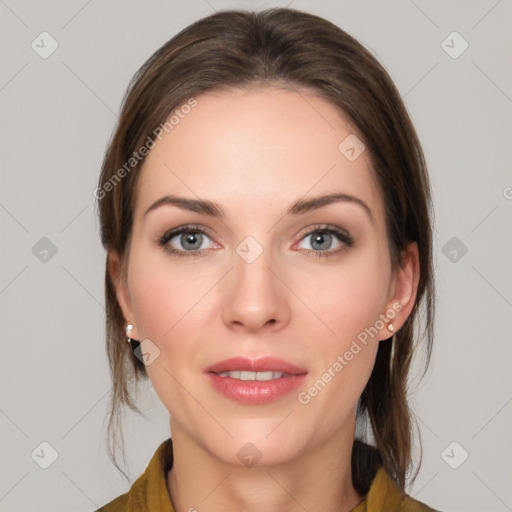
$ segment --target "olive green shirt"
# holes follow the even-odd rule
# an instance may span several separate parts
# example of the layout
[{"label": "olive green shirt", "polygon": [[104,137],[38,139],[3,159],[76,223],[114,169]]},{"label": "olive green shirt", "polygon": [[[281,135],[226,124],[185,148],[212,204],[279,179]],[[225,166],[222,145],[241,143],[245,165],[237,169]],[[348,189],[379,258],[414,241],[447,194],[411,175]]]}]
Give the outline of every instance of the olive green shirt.
[{"label": "olive green shirt", "polygon": [[[166,475],[172,465],[173,455],[171,437],[160,445],[150,461],[145,471],[133,484],[129,491],[97,510],[96,512],[175,512],[169,494],[166,481]],[[351,512],[436,512],[435,510],[403,493],[381,466],[378,470],[373,480],[368,493],[364,498]]]}]

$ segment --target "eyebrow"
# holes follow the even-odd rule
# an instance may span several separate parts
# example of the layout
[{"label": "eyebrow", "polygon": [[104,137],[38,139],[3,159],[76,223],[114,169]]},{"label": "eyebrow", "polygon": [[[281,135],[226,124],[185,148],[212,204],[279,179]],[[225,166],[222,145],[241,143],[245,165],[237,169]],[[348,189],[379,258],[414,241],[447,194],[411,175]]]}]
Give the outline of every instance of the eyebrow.
[{"label": "eyebrow", "polygon": [[[361,206],[373,223],[373,217],[372,212],[368,205],[362,200],[354,196],[343,193],[334,193],[308,199],[301,199],[292,204],[286,213],[286,216],[293,215],[301,215],[328,205],[339,202],[351,203]],[[174,195],[167,195],[158,199],[144,212],[144,217],[150,212],[164,205],[172,205],[182,209],[199,213],[221,219],[225,219],[225,214],[222,208],[217,204],[208,200],[188,198]]]}]

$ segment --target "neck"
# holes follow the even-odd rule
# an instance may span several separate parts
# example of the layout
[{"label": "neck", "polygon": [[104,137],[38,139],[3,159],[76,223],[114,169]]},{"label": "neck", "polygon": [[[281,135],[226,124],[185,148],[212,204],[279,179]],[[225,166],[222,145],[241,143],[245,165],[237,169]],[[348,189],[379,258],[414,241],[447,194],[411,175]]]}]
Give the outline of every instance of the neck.
[{"label": "neck", "polygon": [[351,453],[354,436],[337,435],[314,450],[303,454],[299,457],[279,465],[256,466],[249,468],[227,464],[199,445],[178,425],[172,424],[173,452],[173,465],[167,476],[167,486],[176,512],[192,512],[206,509],[210,512],[241,510],[248,512],[264,510],[271,512],[304,512],[304,510],[322,510],[326,512],[349,512],[363,499],[353,488],[351,470]]}]

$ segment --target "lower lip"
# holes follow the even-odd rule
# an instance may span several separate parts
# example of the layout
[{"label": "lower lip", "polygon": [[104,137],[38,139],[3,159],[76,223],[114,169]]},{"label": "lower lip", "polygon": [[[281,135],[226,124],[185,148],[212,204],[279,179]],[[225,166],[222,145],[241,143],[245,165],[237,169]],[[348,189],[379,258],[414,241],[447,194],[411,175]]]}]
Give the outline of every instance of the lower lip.
[{"label": "lower lip", "polygon": [[290,393],[297,388],[303,383],[306,374],[293,375],[267,381],[245,381],[228,377],[222,377],[215,373],[209,371],[208,376],[214,388],[228,398],[243,404],[257,405],[270,403],[276,401]]}]

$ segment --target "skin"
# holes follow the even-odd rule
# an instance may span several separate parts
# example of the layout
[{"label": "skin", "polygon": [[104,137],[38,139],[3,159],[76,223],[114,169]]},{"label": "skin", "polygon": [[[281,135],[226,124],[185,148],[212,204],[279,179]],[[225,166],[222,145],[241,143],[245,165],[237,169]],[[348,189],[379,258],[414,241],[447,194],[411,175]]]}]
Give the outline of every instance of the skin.
[{"label": "skin", "polygon": [[[388,247],[383,200],[376,183],[367,150],[350,162],[337,147],[354,130],[333,105],[309,91],[298,92],[270,87],[207,93],[197,96],[198,105],[149,153],[137,184],[133,230],[127,260],[121,262],[116,252],[109,252],[109,268],[126,321],[133,324],[132,338],[151,341],[161,353],[146,369],[154,389],[169,412],[174,448],[174,465],[167,475],[168,488],[176,511],[198,510],[349,511],[363,499],[352,486],[350,456],[354,438],[357,401],[371,374],[379,342],[392,336],[385,325],[306,406],[298,402],[296,391],[268,405],[242,405],[223,396],[211,386],[203,371],[207,366],[232,356],[276,356],[307,370],[305,391],[349,348],[358,335],[399,302],[401,309],[392,320],[396,330],[404,323],[414,304],[419,276],[417,244],[411,244],[404,253],[404,265],[393,272]],[[167,231],[191,223],[206,228],[199,257],[176,257],[159,246],[158,239]],[[144,215],[149,206],[166,193],[218,203],[226,213],[223,220],[170,205],[161,206]],[[284,215],[294,201],[342,191],[367,203],[372,217],[356,202],[337,202],[300,215]],[[354,243],[349,247],[334,236],[322,252],[331,252],[331,257],[316,257],[315,235],[304,235],[307,228],[325,224],[349,231]],[[236,248],[248,235],[256,239],[264,252],[250,264],[236,253]],[[244,467],[236,453],[250,441],[262,455],[255,467]],[[188,253],[178,234],[166,244]]]}]

